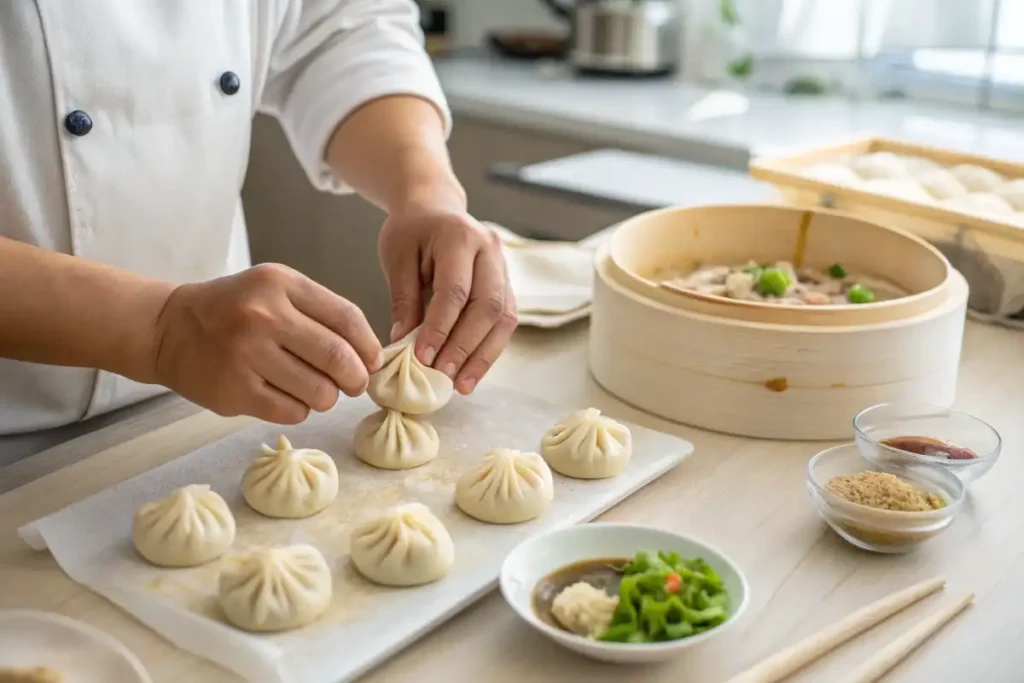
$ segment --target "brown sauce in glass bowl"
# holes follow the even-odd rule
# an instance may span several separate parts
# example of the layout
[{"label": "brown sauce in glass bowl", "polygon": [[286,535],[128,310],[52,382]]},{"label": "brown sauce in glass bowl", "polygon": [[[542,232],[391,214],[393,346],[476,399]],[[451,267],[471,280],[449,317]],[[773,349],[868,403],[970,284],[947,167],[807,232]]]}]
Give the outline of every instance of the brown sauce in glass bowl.
[{"label": "brown sauce in glass bowl", "polygon": [[911,435],[894,437],[883,439],[880,443],[895,449],[925,456],[948,460],[970,460],[979,457],[971,449],[953,444],[943,440],[932,437]]}]

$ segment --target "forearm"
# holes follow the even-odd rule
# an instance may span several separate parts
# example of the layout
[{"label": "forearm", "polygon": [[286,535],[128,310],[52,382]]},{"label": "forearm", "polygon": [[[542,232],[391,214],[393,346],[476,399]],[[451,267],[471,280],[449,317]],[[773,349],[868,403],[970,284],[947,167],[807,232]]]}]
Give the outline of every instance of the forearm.
[{"label": "forearm", "polygon": [[154,382],[151,363],[157,318],[173,286],[167,283],[156,282],[119,269],[0,238],[0,357],[44,364],[104,369],[144,382]]},{"label": "forearm", "polygon": [[454,210],[466,210],[466,196],[452,169],[446,145],[442,118],[434,106],[421,98],[410,96],[388,96],[371,101],[354,112],[340,124],[333,134],[327,149],[327,162],[335,173],[364,197],[390,214],[410,206],[449,206]]}]

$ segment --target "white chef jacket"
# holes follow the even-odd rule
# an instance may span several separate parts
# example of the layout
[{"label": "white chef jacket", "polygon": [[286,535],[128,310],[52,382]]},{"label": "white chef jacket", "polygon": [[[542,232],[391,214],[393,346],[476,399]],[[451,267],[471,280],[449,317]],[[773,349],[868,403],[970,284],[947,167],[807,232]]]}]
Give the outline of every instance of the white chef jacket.
[{"label": "white chef jacket", "polygon": [[[387,94],[412,94],[435,103],[450,129],[450,114],[422,41],[418,10],[412,0],[81,0],[0,0],[0,235],[51,250],[88,258],[175,283],[200,281],[242,270],[250,264],[240,193],[248,160],[251,120],[257,110],[271,113],[281,122],[294,151],[315,187],[330,191],[347,191],[323,162],[324,147],[337,124],[362,103]],[[163,388],[141,385],[111,373],[0,360],[0,435],[66,425],[153,396]]]}]

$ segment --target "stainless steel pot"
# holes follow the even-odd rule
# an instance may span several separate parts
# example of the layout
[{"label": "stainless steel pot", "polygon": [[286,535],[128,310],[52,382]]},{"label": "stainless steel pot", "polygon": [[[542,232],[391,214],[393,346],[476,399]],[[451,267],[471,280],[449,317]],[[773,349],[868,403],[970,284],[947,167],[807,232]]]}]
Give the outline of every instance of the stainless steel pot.
[{"label": "stainless steel pot", "polygon": [[568,59],[579,70],[630,75],[651,75],[672,72],[677,66],[680,53],[680,17],[676,0],[567,0],[542,0],[556,13],[570,22],[572,35],[572,45]]}]

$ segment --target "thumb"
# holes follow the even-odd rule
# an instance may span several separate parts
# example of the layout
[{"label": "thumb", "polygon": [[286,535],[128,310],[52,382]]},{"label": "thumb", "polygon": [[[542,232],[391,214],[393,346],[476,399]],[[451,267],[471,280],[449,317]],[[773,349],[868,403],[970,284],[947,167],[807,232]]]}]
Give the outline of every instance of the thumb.
[{"label": "thumb", "polygon": [[422,322],[423,310],[423,297],[422,286],[419,275],[419,265],[416,259],[405,259],[391,265],[385,272],[390,294],[392,327],[389,341],[394,342],[406,336]]}]

